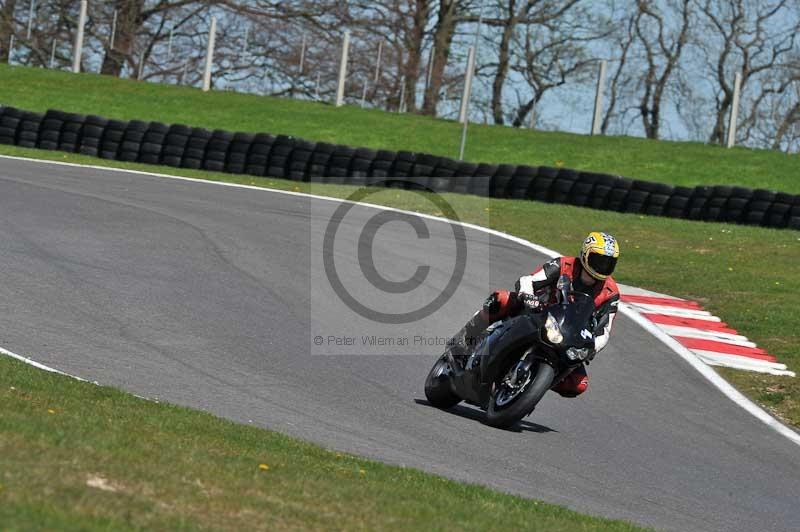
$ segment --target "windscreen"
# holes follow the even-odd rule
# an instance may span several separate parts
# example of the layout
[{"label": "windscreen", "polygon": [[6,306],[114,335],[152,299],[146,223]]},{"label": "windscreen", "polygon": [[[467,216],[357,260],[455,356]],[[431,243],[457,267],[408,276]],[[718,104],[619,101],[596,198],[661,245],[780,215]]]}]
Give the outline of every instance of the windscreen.
[{"label": "windscreen", "polygon": [[569,296],[569,301],[566,305],[562,305],[560,310],[563,311],[563,320],[559,320],[561,331],[565,340],[565,345],[583,345],[589,338],[581,335],[583,331],[588,330],[591,332],[591,322],[595,309],[593,298],[580,292],[571,292]]},{"label": "windscreen", "polygon": [[565,308],[566,311],[565,320],[574,321],[581,326],[589,322],[595,310],[594,301],[592,297],[586,294],[579,292],[572,292],[569,297],[571,302]]}]

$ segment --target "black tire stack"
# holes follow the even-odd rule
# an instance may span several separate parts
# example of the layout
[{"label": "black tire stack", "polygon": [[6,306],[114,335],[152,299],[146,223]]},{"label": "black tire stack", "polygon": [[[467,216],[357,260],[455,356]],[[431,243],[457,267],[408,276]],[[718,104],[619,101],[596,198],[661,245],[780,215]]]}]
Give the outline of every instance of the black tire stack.
[{"label": "black tire stack", "polygon": [[164,139],[164,145],[161,154],[161,164],[174,167],[181,167],[190,136],[192,131],[190,127],[183,125],[171,125],[168,129]]},{"label": "black tire stack", "polygon": [[766,227],[800,229],[800,196],[767,190],[724,185],[695,187],[675,186],[605,174],[561,168],[469,163],[428,154],[403,151],[397,152],[311,142],[289,136],[225,131],[134,120],[128,122],[51,110],[43,114],[0,106],[0,144],[69,152],[121,161],[306,181],[359,185],[373,185],[426,191],[447,192],[565,204],[596,209],[705,221],[757,225]]},{"label": "black tire stack", "polygon": [[217,129],[213,131],[207,145],[202,165],[202,168],[210,171],[221,172],[225,171],[227,161],[227,157],[230,146],[233,139],[233,133]]},{"label": "black tire stack", "polygon": [[[160,122],[150,122],[144,132],[142,137],[137,161],[146,164],[160,164],[162,160],[162,154],[167,146],[165,142],[170,127]],[[108,126],[113,125],[111,121]]]},{"label": "black tire stack", "polygon": [[27,111],[22,113],[17,130],[16,144],[21,147],[28,148],[36,148],[39,136],[39,131],[41,127],[44,116],[41,114]]},{"label": "black tire stack", "polygon": [[275,139],[274,135],[266,134],[256,134],[247,153],[245,171],[248,174],[258,176],[266,176],[269,158]]},{"label": "black tire stack", "polygon": [[349,173],[349,179],[346,180],[347,184],[363,186],[374,182],[371,178],[371,169],[377,155],[377,151],[366,148],[357,148],[354,153],[350,164]]},{"label": "black tire stack", "polygon": [[6,107],[2,107],[0,110],[0,144],[16,145],[17,141],[16,140],[17,131],[22,115],[22,111],[14,108]]},{"label": "black tire stack", "polygon": [[123,135],[118,157],[120,161],[135,162],[139,160],[139,156],[144,138],[149,126],[147,122],[135,120],[128,123]]},{"label": "black tire stack", "polygon": [[59,143],[66,113],[59,111],[48,110],[45,114],[42,121],[37,141],[37,148],[47,150],[59,150]]}]

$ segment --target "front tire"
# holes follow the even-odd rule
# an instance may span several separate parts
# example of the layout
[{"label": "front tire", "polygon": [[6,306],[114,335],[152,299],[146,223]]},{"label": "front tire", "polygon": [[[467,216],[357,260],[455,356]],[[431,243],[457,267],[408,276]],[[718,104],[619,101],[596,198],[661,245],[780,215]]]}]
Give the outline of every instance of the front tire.
[{"label": "front tire", "polygon": [[532,371],[536,370],[535,376],[525,385],[525,389],[511,401],[505,404],[498,404],[499,394],[506,376],[503,376],[501,381],[495,385],[491,393],[487,413],[487,424],[499,428],[509,428],[532,412],[535,407],[552,385],[555,375],[553,367],[546,363],[540,361]]},{"label": "front tire", "polygon": [[450,379],[452,371],[446,355],[442,355],[436,362],[426,378],[425,385],[425,394],[427,399],[432,406],[443,409],[451,408],[462,400],[453,391]]}]

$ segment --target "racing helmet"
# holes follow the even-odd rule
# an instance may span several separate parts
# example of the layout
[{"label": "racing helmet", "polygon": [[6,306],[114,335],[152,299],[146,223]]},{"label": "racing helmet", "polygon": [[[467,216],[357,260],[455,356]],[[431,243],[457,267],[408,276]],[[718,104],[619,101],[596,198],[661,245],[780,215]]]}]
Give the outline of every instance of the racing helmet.
[{"label": "racing helmet", "polygon": [[591,232],[584,241],[581,248],[580,256],[580,260],[583,267],[592,278],[599,280],[603,280],[612,274],[615,268],[620,252],[619,244],[615,238],[607,233],[599,232]]}]

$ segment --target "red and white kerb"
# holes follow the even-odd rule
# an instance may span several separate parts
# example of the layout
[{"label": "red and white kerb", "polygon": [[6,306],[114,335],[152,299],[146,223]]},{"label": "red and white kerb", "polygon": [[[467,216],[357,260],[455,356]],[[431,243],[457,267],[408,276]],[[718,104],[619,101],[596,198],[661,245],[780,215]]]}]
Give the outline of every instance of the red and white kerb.
[{"label": "red and white kerb", "polygon": [[794,372],[788,371],[785,365],[778,363],[776,358],[760,348],[716,317],[706,311],[697,302],[660,295],[647,295],[627,293],[623,290],[621,300],[691,351],[706,364],[779,375],[795,376]]}]

